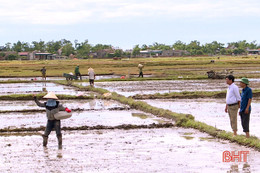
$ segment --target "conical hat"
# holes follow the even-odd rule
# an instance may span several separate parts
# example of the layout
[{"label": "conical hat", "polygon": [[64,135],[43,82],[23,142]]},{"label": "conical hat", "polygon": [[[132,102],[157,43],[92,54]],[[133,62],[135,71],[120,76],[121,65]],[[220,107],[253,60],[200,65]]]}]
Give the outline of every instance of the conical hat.
[{"label": "conical hat", "polygon": [[49,92],[48,94],[43,97],[44,98],[49,99],[53,99],[58,100],[58,98],[53,92]]},{"label": "conical hat", "polygon": [[90,67],[88,70],[89,71],[93,71],[95,70]]}]

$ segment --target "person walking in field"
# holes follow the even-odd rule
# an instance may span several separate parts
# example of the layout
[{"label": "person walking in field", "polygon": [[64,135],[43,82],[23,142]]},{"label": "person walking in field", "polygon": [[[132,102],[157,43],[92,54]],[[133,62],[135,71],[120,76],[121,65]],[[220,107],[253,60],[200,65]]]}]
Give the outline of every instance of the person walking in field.
[{"label": "person walking in field", "polygon": [[46,70],[45,66],[40,70],[42,74],[42,79],[45,80],[46,80]]},{"label": "person walking in field", "polygon": [[241,99],[238,86],[237,87],[234,83],[235,77],[232,75],[230,75],[226,77],[226,82],[229,86],[228,87],[226,97],[226,103],[225,112],[229,114],[230,121],[231,127],[233,131],[233,135],[236,136],[237,134],[237,122],[238,110],[240,106],[240,103]]},{"label": "person walking in field", "polygon": [[249,125],[251,109],[252,95],[253,97],[252,90],[252,89],[248,87],[249,83],[249,80],[246,78],[242,78],[240,82],[240,85],[242,89],[243,87],[241,95],[240,114],[239,112],[241,119],[241,123],[243,128],[243,132],[247,133],[246,134],[247,139],[248,138],[250,137],[249,130]]},{"label": "person walking in field", "polygon": [[138,65],[139,71],[139,76],[137,77],[142,77],[143,79],[143,67],[145,67],[141,64]]},{"label": "person walking in field", "polygon": [[78,76],[80,76],[80,80],[82,80],[81,74],[79,70],[79,65],[77,65],[75,69],[75,74],[78,79]]},{"label": "person walking in field", "polygon": [[94,68],[93,70],[90,66],[88,70],[89,80],[90,86],[94,86],[95,75]]},{"label": "person walking in field", "polygon": [[67,108],[66,108],[61,104],[59,103],[58,98],[54,93],[51,92],[46,95],[43,98],[47,99],[47,102],[42,103],[38,101],[38,100],[35,94],[33,97],[34,97],[34,100],[39,107],[43,107],[46,108],[47,123],[44,134],[42,135],[43,139],[43,146],[46,147],[48,142],[48,137],[54,127],[56,134],[58,141],[58,148],[61,149],[62,149],[62,139],[61,128],[61,124],[60,120],[55,119],[54,115],[60,111],[72,112]]}]

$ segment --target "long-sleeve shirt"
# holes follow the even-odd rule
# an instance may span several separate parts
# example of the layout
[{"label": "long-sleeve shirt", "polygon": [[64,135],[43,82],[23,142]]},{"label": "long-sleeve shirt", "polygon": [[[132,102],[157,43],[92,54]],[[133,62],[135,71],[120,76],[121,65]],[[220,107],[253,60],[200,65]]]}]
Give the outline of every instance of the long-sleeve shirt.
[{"label": "long-sleeve shirt", "polygon": [[57,101],[57,105],[54,107],[50,107],[46,106],[46,102],[42,103],[38,101],[37,97],[34,97],[34,99],[36,103],[39,107],[45,107],[46,109],[46,115],[48,120],[55,120],[54,115],[55,114],[59,112],[60,111],[65,111],[65,106],[64,108],[62,104],[58,104],[60,103]]},{"label": "long-sleeve shirt", "polygon": [[227,90],[226,100],[226,104],[234,104],[239,102],[240,100],[241,102],[241,97],[239,92],[239,88],[233,83],[230,85],[229,86]]}]

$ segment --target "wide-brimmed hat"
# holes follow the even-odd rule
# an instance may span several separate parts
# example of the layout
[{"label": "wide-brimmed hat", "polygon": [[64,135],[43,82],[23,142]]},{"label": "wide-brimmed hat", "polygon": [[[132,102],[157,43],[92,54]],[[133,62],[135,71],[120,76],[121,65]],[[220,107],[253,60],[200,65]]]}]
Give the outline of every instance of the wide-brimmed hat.
[{"label": "wide-brimmed hat", "polygon": [[43,98],[48,99],[53,99],[58,100],[58,98],[53,92],[49,92],[48,94],[43,97]]},{"label": "wide-brimmed hat", "polygon": [[94,71],[94,69],[90,67],[88,70],[89,71]]},{"label": "wide-brimmed hat", "polygon": [[244,83],[248,85],[249,85],[249,80],[246,78],[241,78],[240,82]]}]

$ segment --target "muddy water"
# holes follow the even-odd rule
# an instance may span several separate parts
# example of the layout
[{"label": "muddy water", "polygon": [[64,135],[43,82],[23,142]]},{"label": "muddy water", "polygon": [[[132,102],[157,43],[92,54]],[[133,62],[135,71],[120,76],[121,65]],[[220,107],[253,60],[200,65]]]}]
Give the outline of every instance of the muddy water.
[{"label": "muddy water", "polygon": [[[157,81],[132,81],[110,82],[96,82],[95,85],[97,87],[106,89],[113,92],[116,92],[123,95],[127,97],[132,96],[138,94],[142,95],[143,94],[168,93],[172,92],[195,91],[221,91],[226,90],[228,86],[227,85],[224,79],[222,80],[179,80]],[[250,87],[253,89],[259,89],[260,87],[260,80],[253,79],[251,83],[250,82]],[[89,84],[85,82],[79,84],[86,86]],[[236,84],[239,86],[239,80],[237,80]]]},{"label": "muddy water", "polygon": [[[194,118],[199,121],[204,122],[212,126],[228,131],[232,131],[229,120],[229,118],[228,114],[224,112],[225,106],[225,99],[172,99],[170,100],[146,100],[144,101],[151,105],[162,108],[171,110],[171,111],[179,113],[191,114],[196,117]],[[260,128],[259,123],[260,125],[260,100],[256,100],[252,102],[252,110],[250,118],[250,133],[260,138],[260,133],[259,135]],[[244,134],[243,130],[241,125],[240,116],[238,116],[238,134]]]},{"label": "muddy water", "polygon": [[[7,78],[0,78],[0,81],[20,81],[18,80],[25,81],[37,81],[42,80],[42,77],[9,77]],[[105,79],[116,78],[120,78],[120,75],[97,75],[96,78],[96,80]],[[47,77],[46,80],[65,80],[65,78],[63,77]],[[88,79],[88,76],[82,76],[82,78],[83,80]]]},{"label": "muddy water", "polygon": [[[115,109],[119,108],[120,109],[127,109],[130,107],[126,105],[124,105],[116,101],[110,100],[106,100],[94,99],[92,100],[61,100],[60,103],[61,103],[66,107],[70,108],[71,109],[89,109],[98,110],[102,109],[104,110],[111,109]],[[38,107],[34,101],[1,101],[0,104],[0,111],[9,111],[28,110],[36,110],[36,109],[40,110],[44,110],[44,108],[42,108]],[[40,102],[44,102],[47,100],[40,100]]]},{"label": "muddy water", "polygon": [[[145,94],[166,93],[172,92],[193,91],[220,91],[226,89],[227,85],[226,87],[225,81],[221,80],[203,80],[189,81],[177,80],[173,80],[171,81],[138,81],[106,82],[99,82],[95,83],[95,86],[98,87],[102,88],[107,89],[110,91],[114,91],[125,96],[132,96],[138,94]],[[83,86],[87,85],[87,83],[82,83]]]},{"label": "muddy water", "polygon": [[[191,129],[173,128],[168,129],[149,129],[127,130],[104,130],[63,132],[63,150],[57,150],[57,140],[53,132],[49,138],[48,148],[42,148],[42,137],[37,135],[29,136],[18,136],[0,137],[0,168],[1,172],[19,172],[22,170],[25,172],[121,172],[165,172],[217,172],[257,172],[260,168],[260,153],[249,148],[244,147],[225,141],[213,139],[206,134]],[[231,151],[249,151],[248,162],[222,163],[222,154],[224,150]]]},{"label": "muddy water", "polygon": [[[125,124],[142,125],[148,125],[154,123],[169,122],[169,120],[164,120],[160,118],[142,112],[137,110],[123,110],[117,111],[101,110],[99,111],[88,111],[74,112],[71,118],[63,120],[61,122],[62,127],[70,127],[91,126],[95,126],[99,125],[108,126],[116,126]],[[24,113],[18,113],[12,112],[14,113],[10,113],[0,114],[0,129],[9,128],[9,129],[24,128],[45,126],[47,121],[46,114],[44,113],[32,113],[28,112]]]},{"label": "muddy water", "polygon": [[28,94],[46,92],[54,92],[57,94],[80,95],[87,95],[91,94],[87,92],[77,91],[72,87],[60,85],[52,83],[10,83],[8,84],[0,84],[0,95],[20,94]]}]

